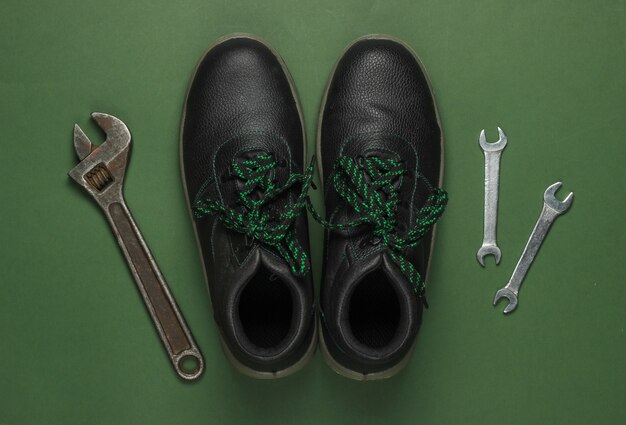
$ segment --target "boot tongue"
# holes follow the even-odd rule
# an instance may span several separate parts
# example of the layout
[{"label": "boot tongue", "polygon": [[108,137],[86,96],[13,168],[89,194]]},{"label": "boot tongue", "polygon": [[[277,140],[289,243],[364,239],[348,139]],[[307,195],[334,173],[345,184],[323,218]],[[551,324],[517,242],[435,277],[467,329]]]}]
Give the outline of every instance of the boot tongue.
[{"label": "boot tongue", "polygon": [[409,283],[404,275],[400,271],[385,249],[382,249],[377,252],[366,256],[362,259],[354,261],[345,275],[345,278],[351,282],[349,283],[357,283],[363,279],[366,276],[377,270],[382,270],[393,283],[399,285],[403,285],[410,287]]},{"label": "boot tongue", "polygon": [[268,271],[277,276],[282,280],[291,280],[293,277],[289,266],[286,261],[272,253],[260,246],[256,248],[260,253],[261,263],[265,266]]},{"label": "boot tongue", "polygon": [[[385,160],[389,159],[403,163],[406,173],[395,180],[393,186],[398,192],[400,202],[397,209],[396,218],[397,224],[396,229],[401,236],[405,236],[408,229],[411,225],[415,213],[413,208],[419,196],[415,177],[418,171],[418,159],[417,152],[403,139],[396,135],[375,132],[361,134],[346,141],[339,155],[354,157],[377,157]],[[350,211],[348,219],[355,219],[358,215]],[[342,202],[335,204],[331,201],[331,208],[341,207]]]},{"label": "boot tongue", "polygon": [[258,133],[240,135],[222,143],[214,155],[208,159],[211,165],[207,173],[207,178],[200,188],[194,200],[205,198],[218,199],[230,208],[238,208],[239,195],[244,183],[239,179],[232,175],[231,164],[234,162],[238,163],[255,158],[259,155],[267,155],[271,154],[279,165],[268,171],[267,175],[275,181],[277,185],[282,186],[287,180],[290,174],[295,171],[289,148],[285,140],[273,134]]},{"label": "boot tongue", "polygon": [[248,281],[259,272],[260,269],[264,267],[266,269],[272,274],[284,281],[293,279],[289,267],[284,260],[269,252],[259,244],[255,244],[246,255],[246,267],[241,267],[237,275],[236,280],[242,284],[246,283]]},{"label": "boot tongue", "polygon": [[279,153],[275,153],[267,149],[250,149],[239,153],[231,162],[240,163],[257,159],[258,157],[271,156],[276,164],[274,168],[268,170],[266,175],[274,180],[281,185],[285,183],[289,176],[288,168],[286,163],[290,158],[286,158]]},{"label": "boot tongue", "polygon": [[[233,208],[239,206],[240,201],[239,194],[243,191],[247,190],[251,187],[247,180],[232,174],[232,164],[237,164],[241,167],[250,167],[249,163],[259,160],[259,166],[263,166],[261,158],[269,158],[275,165],[263,172],[262,178],[263,182],[272,186],[279,187],[283,186],[289,179],[290,171],[287,165],[288,158],[279,156],[281,155],[265,149],[251,149],[239,153],[229,164],[229,177],[223,179],[222,185],[222,189],[225,199],[234,200]],[[258,184],[251,193],[247,195],[248,199],[255,201],[262,200],[268,188]],[[279,208],[286,205],[289,197],[288,194],[284,194],[271,201],[273,208]],[[230,196],[226,194],[232,194],[236,196]]]}]

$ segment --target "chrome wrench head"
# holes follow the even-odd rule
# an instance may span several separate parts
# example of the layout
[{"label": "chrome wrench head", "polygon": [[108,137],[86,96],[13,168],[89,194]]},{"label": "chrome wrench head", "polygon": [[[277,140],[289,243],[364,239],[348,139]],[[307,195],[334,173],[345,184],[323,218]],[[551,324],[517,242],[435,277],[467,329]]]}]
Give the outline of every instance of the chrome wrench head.
[{"label": "chrome wrench head", "polygon": [[67,174],[82,186],[102,205],[119,199],[126,170],[131,140],[131,135],[129,129],[120,119],[108,114],[95,112],[91,114],[92,118],[104,132],[106,136],[105,141],[99,146],[92,143],[79,126],[75,124],[73,141],[76,153],[81,162]]},{"label": "chrome wrench head", "polygon": [[493,244],[485,244],[481,246],[476,255],[477,256],[477,260],[481,266],[485,266],[484,262],[484,258],[489,255],[493,255],[495,259],[495,264],[499,264],[501,257],[501,250],[497,245]]},{"label": "chrome wrench head", "polygon": [[547,188],[544,194],[544,204],[548,207],[552,209],[560,215],[566,212],[570,207],[573,201],[574,192],[570,192],[563,201],[558,200],[555,195],[558,190],[562,185],[562,182],[556,182]]},{"label": "chrome wrench head", "polygon": [[517,294],[512,291],[509,288],[505,287],[496,292],[493,303],[494,307],[502,298],[508,298],[508,304],[505,308],[503,312],[505,315],[515,310],[518,304],[518,299]]},{"label": "chrome wrench head", "polygon": [[497,127],[499,138],[496,142],[491,143],[487,142],[484,128],[481,132],[479,136],[479,143],[481,148],[486,152],[497,152],[503,150],[507,144],[508,140],[506,135],[500,127]]},{"label": "chrome wrench head", "polygon": [[561,187],[562,182],[556,182],[548,187],[544,193],[544,205],[542,211],[519,260],[507,285],[496,292],[493,303],[494,307],[502,298],[507,298],[509,302],[503,312],[507,314],[515,310],[518,304],[518,295],[521,284],[554,220],[569,209],[573,200],[573,192],[569,193],[563,201],[558,200],[555,196],[556,191]]}]

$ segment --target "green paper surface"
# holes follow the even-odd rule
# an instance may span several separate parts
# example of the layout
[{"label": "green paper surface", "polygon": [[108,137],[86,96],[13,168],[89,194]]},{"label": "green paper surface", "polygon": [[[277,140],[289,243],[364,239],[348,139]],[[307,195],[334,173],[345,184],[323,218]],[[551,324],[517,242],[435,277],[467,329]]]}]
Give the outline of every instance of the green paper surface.
[{"label": "green paper surface", "polygon": [[[623,424],[626,417],[625,211],[626,107],[626,18],[624,1],[328,1],[67,1],[47,2],[3,0],[0,10],[0,271],[0,424],[342,424]],[[236,31],[256,33],[279,50],[294,77],[301,97],[312,154],[317,113],[327,76],[343,48],[356,37],[371,33],[386,33],[403,39],[418,52],[433,82],[445,138],[445,186],[451,200],[439,227],[428,293],[429,306],[412,360],[404,373],[384,382],[355,383],[331,372],[319,353],[303,371],[280,381],[256,381],[234,372],[221,352],[183,194],[178,159],[179,123],[188,82],[200,54],[218,37]],[[125,121],[135,137],[125,193],[129,205],[205,356],[206,372],[197,383],[184,383],[174,374],[109,227],[95,203],[65,174],[76,164],[71,129],[76,121],[95,140],[102,140],[88,113],[109,112]],[[557,180],[565,183],[558,196],[575,191],[573,208],[556,221],[522,287],[519,308],[508,318],[490,304],[496,290],[506,284],[541,210],[543,190]],[[484,159],[477,140],[482,127],[493,140],[499,124],[510,138],[501,162],[498,237],[503,259],[498,267],[490,256],[483,270],[474,259],[482,239]],[[320,283],[322,229],[311,221],[314,277]],[[319,191],[313,194],[317,207],[322,205]]]}]

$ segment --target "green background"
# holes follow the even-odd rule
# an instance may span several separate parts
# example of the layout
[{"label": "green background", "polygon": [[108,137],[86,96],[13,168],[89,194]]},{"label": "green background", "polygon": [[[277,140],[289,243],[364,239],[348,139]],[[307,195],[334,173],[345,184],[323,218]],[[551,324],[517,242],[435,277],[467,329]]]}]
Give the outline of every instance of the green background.
[{"label": "green background", "polygon": [[[0,424],[273,424],[496,424],[623,424],[626,419],[625,198],[624,187],[626,150],[626,30],[624,1],[300,1],[69,1],[47,2],[3,0],[0,6],[0,212]],[[218,36],[237,31],[260,34],[280,52],[292,72],[301,96],[309,139],[313,139],[318,107],[327,75],[342,49],[354,38],[369,33],[386,33],[404,39],[419,53],[433,81],[446,140],[445,185],[451,199],[439,231],[429,289],[430,304],[412,361],[402,374],[385,382],[358,383],[333,374],[319,354],[302,372],[280,381],[254,381],[235,372],[226,361],[219,346],[179,177],[178,130],[186,87],[198,57]],[[192,385],[177,379],[165,355],[118,248],[97,206],[65,175],[76,162],[70,134],[76,121],[97,141],[101,137],[88,117],[91,111],[107,112],[122,118],[133,132],[134,142],[126,189],[126,198],[206,358],[206,374]],[[490,304],[495,290],[506,283],[540,211],[544,188],[559,179],[565,182],[559,196],[575,191],[574,207],[556,222],[523,286],[518,310],[508,318]],[[498,268],[490,256],[484,270],[474,260],[482,238],[483,158],[476,139],[482,127],[493,140],[497,124],[507,132],[510,142],[502,157],[498,240],[504,254]],[[312,224],[314,274],[319,281],[322,238],[320,228]]]}]

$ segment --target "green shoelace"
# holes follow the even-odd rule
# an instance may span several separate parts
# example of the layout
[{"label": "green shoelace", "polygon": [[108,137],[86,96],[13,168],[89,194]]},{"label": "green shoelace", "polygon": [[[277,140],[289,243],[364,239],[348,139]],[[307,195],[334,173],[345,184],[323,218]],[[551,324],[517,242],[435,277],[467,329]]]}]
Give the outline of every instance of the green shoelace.
[{"label": "green shoelace", "polygon": [[[238,195],[242,208],[231,209],[222,202],[212,199],[205,199],[194,202],[193,211],[196,218],[200,219],[207,215],[216,215],[225,227],[246,235],[250,238],[275,249],[281,257],[285,259],[293,273],[297,275],[306,275],[310,269],[310,263],[307,254],[296,238],[293,223],[309,202],[307,192],[312,183],[313,171],[313,162],[309,165],[303,174],[291,173],[286,183],[279,187],[270,176],[270,171],[277,167],[278,163],[271,154],[257,156],[251,159],[231,163],[231,174],[243,182],[243,188]],[[279,196],[293,187],[297,183],[301,183],[301,190],[294,202],[289,204],[279,212],[266,207]]]},{"label": "green shoelace", "polygon": [[[331,231],[345,231],[367,224],[373,225],[373,236],[388,248],[391,257],[399,267],[420,299],[427,305],[425,298],[425,282],[420,274],[402,252],[406,248],[417,245],[426,232],[439,220],[447,204],[448,196],[444,190],[432,187],[426,179],[418,175],[427,185],[430,191],[425,203],[418,211],[414,222],[404,236],[398,235],[396,217],[400,200],[395,181],[407,172],[401,162],[377,157],[357,158],[342,156],[335,161],[332,179],[335,190],[361,217],[348,223],[332,223],[324,219],[313,207],[307,194],[312,184],[314,158],[303,174],[291,173],[284,186],[278,186],[269,174],[278,164],[273,155],[269,154],[230,164],[232,175],[243,181],[243,189],[238,193],[239,201],[243,208],[233,209],[216,200],[211,199],[197,200],[192,207],[197,220],[207,215],[217,215],[225,227],[246,235],[252,239],[274,248],[296,275],[305,275],[311,270],[308,256],[298,241],[293,228],[294,222],[306,206],[317,221]],[[295,201],[278,212],[271,212],[265,207],[297,183],[301,183],[301,190]],[[252,195],[257,191],[261,191],[261,197]]]},{"label": "green shoelace", "polygon": [[400,200],[395,181],[407,172],[402,163],[392,159],[384,159],[377,157],[357,158],[342,156],[335,161],[332,179],[335,190],[361,217],[353,221],[345,223],[332,223],[325,220],[311,208],[311,212],[316,220],[329,230],[349,230],[365,224],[373,225],[373,236],[388,248],[390,255],[406,277],[417,295],[427,307],[425,296],[425,281],[415,267],[402,253],[404,249],[417,245],[426,232],[440,219],[448,200],[448,195],[444,190],[432,187],[423,176],[417,176],[426,183],[430,191],[425,203],[418,211],[414,222],[403,237],[398,234],[396,217]]}]

